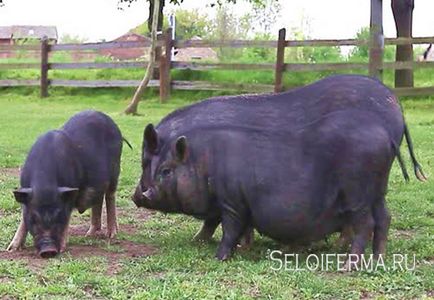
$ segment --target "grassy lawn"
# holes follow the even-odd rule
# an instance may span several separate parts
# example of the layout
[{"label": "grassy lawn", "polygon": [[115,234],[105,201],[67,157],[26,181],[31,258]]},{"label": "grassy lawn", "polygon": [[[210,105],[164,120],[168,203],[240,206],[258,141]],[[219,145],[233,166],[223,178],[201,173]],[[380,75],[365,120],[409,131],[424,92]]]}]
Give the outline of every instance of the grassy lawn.
[{"label": "grassy lawn", "polygon": [[[416,181],[413,175],[410,183],[405,184],[397,165],[392,170],[387,200],[392,216],[392,221],[387,252],[389,259],[395,253],[408,254],[410,267],[415,254],[416,265],[414,270],[393,270],[369,272],[306,271],[274,270],[277,264],[268,258],[269,248],[300,254],[301,267],[306,267],[304,260],[310,254],[341,253],[334,242],[335,237],[306,249],[288,249],[267,238],[256,235],[253,247],[249,250],[239,251],[230,261],[222,263],[215,260],[214,255],[221,232],[217,233],[214,243],[208,244],[193,242],[192,237],[200,226],[200,222],[186,216],[161,214],[137,209],[129,199],[140,174],[140,157],[143,128],[149,122],[156,123],[170,111],[204,97],[205,94],[175,93],[169,103],[160,104],[155,96],[148,94],[148,99],[140,105],[141,116],[131,117],[120,114],[132,94],[132,90],[51,90],[51,98],[39,100],[37,89],[2,89],[0,96],[0,251],[6,248],[16,229],[20,216],[20,208],[13,198],[11,190],[18,185],[17,169],[23,162],[27,152],[37,137],[45,131],[61,126],[72,114],[85,109],[96,109],[107,113],[115,120],[135,149],[124,148],[118,198],[120,233],[117,240],[111,244],[102,239],[89,239],[82,236],[89,222],[89,211],[81,215],[74,213],[68,253],[47,261],[35,258],[30,250],[13,259],[4,252],[0,253],[0,298],[106,298],[169,299],[180,298],[191,299],[206,298],[235,299],[261,298],[284,299],[317,298],[367,299],[374,298],[434,298],[434,185],[432,180],[424,184]],[[434,99],[405,99],[403,104],[417,154],[427,176],[434,179]],[[401,150],[407,159],[406,147]],[[29,237],[27,245],[31,247],[32,241]],[[386,265],[390,265],[386,257]]]}]

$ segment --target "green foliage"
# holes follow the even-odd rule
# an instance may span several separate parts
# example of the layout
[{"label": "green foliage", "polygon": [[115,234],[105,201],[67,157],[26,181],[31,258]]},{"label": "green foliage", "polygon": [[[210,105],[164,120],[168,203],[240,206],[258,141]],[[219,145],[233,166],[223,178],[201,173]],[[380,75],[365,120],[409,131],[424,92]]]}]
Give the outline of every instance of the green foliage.
[{"label": "green foliage", "polygon": [[[242,55],[239,60],[240,62],[251,63],[253,62],[258,63],[268,63],[275,62],[276,56],[276,49],[272,48],[256,47],[258,48],[247,48],[243,49]],[[269,34],[265,33],[259,34],[254,35],[254,40],[273,40],[275,37]]]},{"label": "green foliage", "polygon": [[60,43],[64,44],[71,43],[69,44],[83,43],[87,42],[87,39],[79,36],[80,35],[63,34],[60,38]]},{"label": "green foliage", "polygon": [[[239,21],[235,14],[230,11],[227,7],[223,6],[218,6],[217,11],[216,18],[213,20],[212,25],[213,30],[210,34],[210,38],[213,39],[223,41],[230,40],[241,39],[238,25]],[[228,61],[239,58],[242,54],[242,49],[231,48],[223,47],[216,49],[220,59],[224,61]]]},{"label": "green foliage", "polygon": [[194,37],[206,38],[210,34],[209,21],[208,22],[209,16],[200,12],[198,9],[188,10],[182,9],[178,9],[175,11],[176,25],[176,34],[175,32],[176,39],[182,40],[186,40],[191,39]]},{"label": "green foliage", "polygon": [[[369,59],[369,45],[362,45],[360,46],[355,46],[350,53],[348,59],[353,62],[367,62]],[[383,56],[384,61],[395,61],[395,56],[396,50],[395,46],[385,46]],[[366,41],[370,41],[370,31],[369,27],[363,27],[358,31],[356,35],[356,39]]]},{"label": "green foliage", "polygon": [[303,57],[303,61],[311,63],[332,62],[337,62],[342,61],[342,56],[339,47],[303,47],[302,49]]},{"label": "green foliage", "polygon": [[[156,249],[155,255],[146,256],[144,252],[134,256],[127,253],[120,260],[90,255],[77,257],[66,254],[46,261],[36,260],[32,257],[12,260],[0,259],[0,298],[11,299],[186,299],[414,299],[431,299],[434,289],[433,255],[434,251],[434,185],[430,182],[423,184],[413,179],[408,183],[404,183],[398,166],[394,164],[390,176],[387,199],[392,218],[386,259],[396,253],[416,255],[416,267],[415,271],[363,272],[350,273],[309,271],[272,271],[276,264],[267,258],[268,249],[277,249],[289,253],[298,253],[304,258],[309,254],[342,253],[335,244],[336,237],[332,236],[326,244],[314,244],[311,248],[287,249],[266,237],[256,235],[252,249],[237,252],[232,259],[222,264],[213,258],[222,231],[217,232],[214,241],[204,244],[192,242],[192,236],[200,226],[200,222],[188,216],[155,213],[149,214],[144,210],[138,210],[129,199],[140,174],[142,137],[144,125],[150,122],[156,123],[167,114],[177,108],[210,96],[206,93],[186,92],[174,92],[169,102],[160,104],[155,93],[147,93],[139,108],[142,115],[133,117],[120,114],[132,95],[134,89],[52,89],[50,98],[40,100],[37,89],[2,88],[0,95],[0,167],[16,168],[22,164],[29,149],[37,137],[46,130],[60,127],[72,114],[85,109],[97,109],[109,114],[119,126],[123,134],[133,144],[134,150],[124,147],[117,201],[121,240],[133,241],[143,248],[151,246]],[[428,176],[432,178],[434,174],[434,99],[408,99],[402,102],[412,136],[416,153]],[[18,178],[7,174],[0,168],[0,248],[4,250],[13,235],[20,218],[20,208],[10,191],[18,185]],[[118,243],[72,235],[68,247],[99,247],[111,252],[120,252]],[[75,212],[71,223],[79,228],[87,228],[90,218],[87,211],[83,216]],[[407,159],[408,153],[403,147],[402,154]]]},{"label": "green foliage", "polygon": [[243,17],[248,19],[250,26],[250,33],[257,34],[270,34],[272,28],[275,24],[280,16],[281,10],[282,9],[279,1],[273,0],[263,0],[261,1],[251,3],[252,10]]},{"label": "green foliage", "polygon": [[[369,46],[367,45],[363,45],[359,46],[355,46],[351,52],[349,57],[353,59],[361,59],[366,60],[369,56]],[[370,32],[369,27],[363,27],[358,31],[356,35],[356,39],[363,41],[369,41],[370,37]]]}]

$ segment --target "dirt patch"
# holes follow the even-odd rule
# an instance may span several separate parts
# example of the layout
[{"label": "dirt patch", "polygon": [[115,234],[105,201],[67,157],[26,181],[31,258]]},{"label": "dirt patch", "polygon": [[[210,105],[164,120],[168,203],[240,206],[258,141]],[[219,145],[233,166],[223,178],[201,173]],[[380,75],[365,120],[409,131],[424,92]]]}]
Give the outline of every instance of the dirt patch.
[{"label": "dirt patch", "polygon": [[[107,275],[114,275],[121,271],[122,267],[121,259],[150,256],[155,253],[156,249],[153,247],[146,245],[124,240],[112,240],[109,245],[115,249],[111,250],[104,248],[104,245],[98,245],[68,244],[67,251],[62,256],[68,255],[75,258],[88,257],[105,257],[108,261]],[[31,270],[36,271],[40,271],[46,264],[48,260],[40,258],[36,255],[34,247],[30,247],[16,252],[0,252],[0,259],[5,260],[19,260],[24,261]],[[78,226],[71,226],[69,232],[71,236],[84,236],[88,228],[85,224]],[[121,230],[126,231],[128,227],[123,228],[121,225]]]},{"label": "dirt patch", "polygon": [[117,210],[117,214],[119,218],[132,218],[140,223],[145,220],[149,219],[150,217],[156,213],[155,211],[151,211],[143,208],[137,208],[133,207],[135,208],[127,208],[129,209],[123,208],[118,208]]},{"label": "dirt patch", "polygon": [[0,176],[8,177],[10,176],[15,177],[19,177],[20,175],[20,169],[18,168],[0,168]]},{"label": "dirt patch", "polygon": [[415,231],[411,230],[404,230],[396,229],[398,230],[393,230],[391,233],[393,237],[395,237],[399,239],[412,239],[414,237],[415,233]]},{"label": "dirt patch", "polygon": [[[115,239],[108,244],[105,241],[105,228],[104,224],[101,232],[94,239],[100,241],[91,245],[68,243],[67,250],[62,256],[70,256],[74,258],[91,257],[103,257],[108,260],[107,275],[113,275],[119,273],[122,269],[122,259],[141,257],[145,257],[155,253],[156,249],[148,245],[136,243],[131,241]],[[149,219],[153,213],[145,209],[127,208],[118,208],[117,212],[118,216],[118,221],[129,222],[124,224],[120,222],[118,232],[127,235],[135,235],[143,221]],[[44,268],[48,261],[37,256],[33,247],[29,247],[21,251],[13,252],[0,252],[0,260],[16,260],[24,262],[31,271],[38,272]],[[73,213],[69,229],[69,235],[72,237],[84,237],[90,225],[90,216]],[[0,169],[0,174],[6,174],[6,170],[10,174],[14,174],[19,177],[19,171],[18,169]],[[105,208],[103,212],[102,220],[106,221]],[[129,223],[131,219],[135,222]],[[90,237],[85,240],[93,238]]]},{"label": "dirt patch", "polygon": [[18,260],[24,262],[30,270],[37,272],[44,268],[47,262],[47,260],[42,259],[37,256],[34,250],[34,248],[26,248],[21,251],[13,252],[8,252],[4,251],[0,252],[0,260],[11,260],[9,261],[15,260],[13,261]]},{"label": "dirt patch", "polygon": [[7,277],[0,277],[0,284],[5,283],[11,282],[11,279]]},{"label": "dirt patch", "polygon": [[374,296],[372,295],[373,294],[365,290],[362,290],[360,295],[360,299],[367,300],[374,299]]},{"label": "dirt patch", "polygon": [[[118,232],[123,234],[132,235],[137,234],[140,225],[146,220],[150,218],[153,212],[143,209],[132,209],[118,208],[117,213],[119,225]],[[69,229],[71,235],[85,235],[90,225],[90,216],[86,215],[81,215],[75,212],[72,216],[70,223],[71,224]],[[103,227],[101,235],[105,231],[105,227],[106,215],[105,209],[103,209],[102,219],[103,221]],[[135,221],[132,223],[123,223],[131,219]]]},{"label": "dirt patch", "polygon": [[425,265],[426,264],[434,266],[434,257],[430,257],[426,259],[424,261]]},{"label": "dirt patch", "polygon": [[[89,223],[88,225],[85,221],[84,226],[83,224],[77,225],[71,225],[69,228],[69,234],[72,236],[85,236],[89,228]],[[136,234],[138,229],[136,224],[119,224],[118,227],[118,233],[123,233],[128,235],[132,235]],[[105,227],[103,226],[102,230],[96,234],[96,238],[105,238]]]}]

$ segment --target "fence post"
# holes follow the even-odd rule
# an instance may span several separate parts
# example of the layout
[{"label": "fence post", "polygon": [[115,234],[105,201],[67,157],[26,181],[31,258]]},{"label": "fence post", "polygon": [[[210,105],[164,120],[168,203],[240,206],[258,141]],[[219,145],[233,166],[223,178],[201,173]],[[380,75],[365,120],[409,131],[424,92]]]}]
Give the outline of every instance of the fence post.
[{"label": "fence post", "polygon": [[382,0],[371,0],[370,40],[369,47],[369,75],[377,78],[382,81],[382,70],[384,41],[383,28],[383,21]]},{"label": "fence post", "polygon": [[48,84],[49,86],[48,77],[48,59],[49,47],[48,40],[46,36],[44,36],[41,41],[41,65],[40,86],[40,97],[43,98],[48,97]]},{"label": "fence post", "polygon": [[285,48],[286,30],[287,29],[283,28],[279,30],[277,46],[276,60],[275,73],[275,83],[274,92],[279,92],[283,91],[283,87],[282,80],[284,68],[284,58]]},{"label": "fence post", "polygon": [[165,33],[164,38],[165,54],[160,56],[160,75],[159,79],[160,97],[160,102],[165,102],[170,96],[171,80],[170,76],[171,64],[172,49],[173,45],[172,34],[172,28],[168,28]]}]

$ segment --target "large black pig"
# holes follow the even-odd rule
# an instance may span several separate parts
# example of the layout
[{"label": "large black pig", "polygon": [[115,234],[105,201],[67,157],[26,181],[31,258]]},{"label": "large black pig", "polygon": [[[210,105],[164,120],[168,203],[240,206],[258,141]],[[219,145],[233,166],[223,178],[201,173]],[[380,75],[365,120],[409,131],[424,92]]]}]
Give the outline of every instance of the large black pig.
[{"label": "large black pig", "polygon": [[168,212],[184,213],[205,220],[202,231],[212,235],[217,225],[222,221],[223,237],[216,257],[222,260],[228,258],[243,232],[252,226],[265,235],[286,242],[306,242],[321,239],[331,233],[351,227],[354,231],[351,253],[362,254],[369,235],[374,231],[374,254],[383,254],[390,220],[384,201],[389,171],[395,156],[399,156],[399,146],[405,133],[416,174],[423,181],[423,174],[415,158],[399,104],[390,90],[379,82],[364,76],[342,75],[330,77],[296,90],[279,94],[214,98],[176,111],[163,119],[157,127],[147,126],[144,133],[142,165],[143,172],[133,197],[136,205]]},{"label": "large black pig", "polygon": [[33,235],[35,248],[40,256],[46,258],[51,257],[65,250],[67,239],[67,232],[71,212],[75,208],[82,214],[87,208],[92,208],[91,225],[86,235],[95,235],[101,228],[101,215],[104,196],[106,201],[107,215],[107,236],[112,239],[117,232],[115,197],[120,169],[120,159],[123,139],[120,130],[110,117],[100,112],[92,111],[84,111],[75,115],[59,130],[52,130],[40,136],[30,150],[21,172],[20,188],[14,191],[15,199],[22,204],[22,220],[16,233],[8,248],[9,252],[20,249],[24,244],[28,230]]}]

